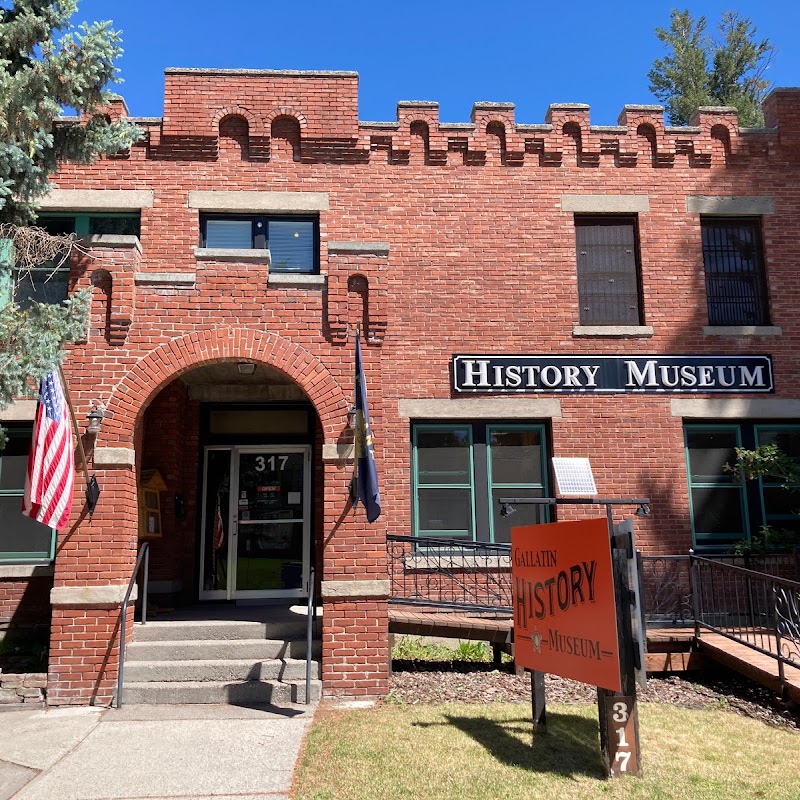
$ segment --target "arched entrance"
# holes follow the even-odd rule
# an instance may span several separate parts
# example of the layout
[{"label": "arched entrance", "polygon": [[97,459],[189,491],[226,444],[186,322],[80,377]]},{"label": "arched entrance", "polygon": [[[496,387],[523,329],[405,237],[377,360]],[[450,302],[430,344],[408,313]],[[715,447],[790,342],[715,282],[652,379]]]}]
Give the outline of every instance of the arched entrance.
[{"label": "arched entrance", "polygon": [[158,515],[139,505],[139,538],[151,542],[153,600],[167,606],[199,601],[287,598],[305,596],[321,517],[313,499],[321,494],[323,476],[318,468],[321,450],[321,427],[313,405],[301,388],[276,368],[249,360],[226,360],[200,365],[172,380],[154,397],[140,420],[140,487],[155,484],[164,506]]}]

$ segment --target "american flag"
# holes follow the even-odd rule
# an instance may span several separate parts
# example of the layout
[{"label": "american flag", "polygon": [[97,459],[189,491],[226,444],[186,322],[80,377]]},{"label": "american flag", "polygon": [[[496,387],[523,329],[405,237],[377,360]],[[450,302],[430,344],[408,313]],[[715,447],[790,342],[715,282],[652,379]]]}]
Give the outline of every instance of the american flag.
[{"label": "american flag", "polygon": [[23,501],[22,513],[47,526],[63,530],[69,522],[72,501],[74,477],[74,457],[69,412],[58,372],[53,370],[42,380],[34,427],[32,444],[29,456]]}]

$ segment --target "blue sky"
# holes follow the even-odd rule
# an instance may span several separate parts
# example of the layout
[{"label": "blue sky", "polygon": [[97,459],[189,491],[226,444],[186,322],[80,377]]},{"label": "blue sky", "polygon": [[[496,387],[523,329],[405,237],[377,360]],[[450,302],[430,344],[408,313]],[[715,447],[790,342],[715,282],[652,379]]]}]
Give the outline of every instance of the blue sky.
[{"label": "blue sky", "polygon": [[[169,67],[354,70],[359,73],[359,118],[363,121],[395,120],[399,100],[432,100],[440,102],[440,119],[449,122],[468,122],[473,101],[514,101],[518,123],[542,123],[550,102],[590,103],[592,124],[614,124],[624,103],[656,103],[648,89],[647,73],[654,58],[665,52],[653,32],[655,26],[667,26],[674,3],[646,0],[606,3],[575,0],[569,4],[515,1],[468,0],[361,3],[311,0],[302,3],[270,0],[81,0],[76,20],[112,19],[123,34],[125,54],[119,64],[124,82],[117,90],[124,96],[133,116],[161,116],[163,109],[163,69]],[[741,1],[735,4],[705,1],[690,7],[695,16],[704,15],[715,25],[724,9],[734,8],[758,26],[758,36],[769,38],[778,50],[767,77],[777,86],[800,86],[800,2],[784,0]]]}]

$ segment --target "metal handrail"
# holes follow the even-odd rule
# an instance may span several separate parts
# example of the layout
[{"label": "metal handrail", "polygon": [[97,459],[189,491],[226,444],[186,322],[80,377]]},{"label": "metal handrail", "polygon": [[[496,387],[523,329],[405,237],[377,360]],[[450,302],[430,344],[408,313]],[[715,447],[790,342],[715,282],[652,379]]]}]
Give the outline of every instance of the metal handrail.
[{"label": "metal handrail", "polygon": [[[753,570],[692,555],[690,557],[695,623],[695,637],[699,640],[703,628],[777,660],[781,691],[785,692],[786,682],[785,665],[800,666],[800,582],[779,578]],[[729,618],[727,624],[718,619],[718,625],[709,620],[722,616]],[[709,572],[709,580],[704,581],[702,571]]]},{"label": "metal handrail", "polygon": [[312,660],[313,630],[313,625],[315,614],[315,604],[314,600],[315,590],[315,570],[312,565],[310,572],[309,579],[309,587],[307,607],[307,635],[306,644],[307,648],[306,657],[305,705],[309,705],[311,701],[311,682]]},{"label": "metal handrail", "polygon": [[124,665],[126,638],[126,627],[127,611],[130,598],[140,567],[144,560],[141,624],[146,624],[147,618],[147,608],[149,573],[149,542],[145,541],[141,546],[131,578],[121,607],[119,633],[120,637],[119,658],[116,704],[117,709],[122,706],[122,699],[124,675]]}]

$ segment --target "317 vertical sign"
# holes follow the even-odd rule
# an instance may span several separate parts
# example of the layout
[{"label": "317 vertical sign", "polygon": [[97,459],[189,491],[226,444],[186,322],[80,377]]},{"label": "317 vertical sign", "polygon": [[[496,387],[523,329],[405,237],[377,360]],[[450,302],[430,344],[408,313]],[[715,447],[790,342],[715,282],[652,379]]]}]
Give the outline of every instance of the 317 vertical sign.
[{"label": "317 vertical sign", "polygon": [[623,774],[639,775],[640,769],[638,761],[638,731],[636,727],[637,718],[633,711],[633,699],[626,696],[605,695],[607,717],[610,721],[608,728],[609,734],[608,743],[608,758],[611,775],[617,777]]}]

